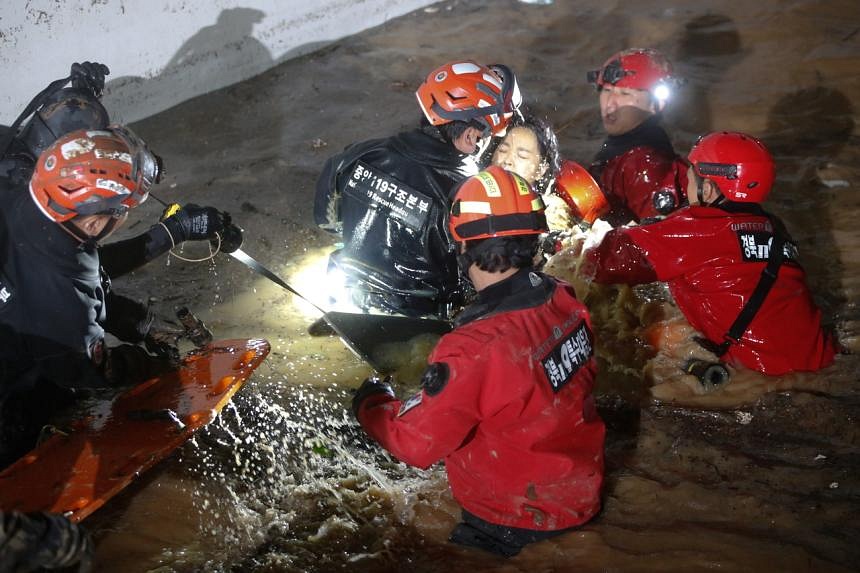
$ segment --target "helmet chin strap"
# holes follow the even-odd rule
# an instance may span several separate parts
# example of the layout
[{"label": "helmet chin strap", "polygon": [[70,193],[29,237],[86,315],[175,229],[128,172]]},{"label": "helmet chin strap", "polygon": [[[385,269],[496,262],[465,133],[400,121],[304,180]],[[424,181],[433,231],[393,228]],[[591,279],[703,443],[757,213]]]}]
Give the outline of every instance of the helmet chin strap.
[{"label": "helmet chin strap", "polygon": [[108,236],[114,229],[119,221],[116,217],[111,217],[100,232],[95,236],[88,235],[79,227],[73,223],[74,219],[63,222],[60,224],[63,229],[84,246],[92,246],[97,249],[100,241]]},{"label": "helmet chin strap", "polygon": [[697,177],[697,198],[700,204],[704,206],[716,206],[722,204],[726,199],[722,193],[718,193],[718,197],[714,200],[710,202],[706,202],[704,198],[704,192],[703,187],[705,179],[701,177]]}]

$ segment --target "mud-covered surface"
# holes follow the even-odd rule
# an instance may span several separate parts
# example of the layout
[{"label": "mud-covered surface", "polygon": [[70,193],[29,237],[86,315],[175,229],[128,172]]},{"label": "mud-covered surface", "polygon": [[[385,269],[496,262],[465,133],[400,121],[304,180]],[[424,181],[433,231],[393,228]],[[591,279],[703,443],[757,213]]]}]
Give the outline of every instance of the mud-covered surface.
[{"label": "mud-covered surface", "polygon": [[[217,422],[88,521],[98,540],[97,561],[101,571],[725,571],[848,571],[860,569],[860,387],[857,356],[843,355],[823,373],[783,379],[737,376],[727,387],[703,394],[647,343],[647,327],[673,318],[653,292],[589,292],[600,343],[599,403],[608,426],[605,510],[581,530],[528,548],[509,562],[448,544],[445,538],[459,517],[440,466],[424,471],[407,468],[365,440],[349,413],[349,391],[370,371],[335,339],[307,336],[314,310],[222,254],[206,264],[161,260],[117,283],[118,290],[152,300],[162,315],[190,305],[221,338],[265,336],[274,352]],[[426,72],[449,59],[466,57],[513,66],[528,102],[556,126],[564,156],[586,164],[603,139],[595,94],[584,82],[585,73],[621,47],[652,46],[669,53],[688,82],[666,119],[678,150],[686,151],[699,134],[716,129],[741,129],[762,137],[777,157],[780,178],[767,207],[785,220],[798,244],[814,292],[847,349],[858,351],[860,272],[860,140],[856,126],[860,92],[860,8],[854,0],[665,3],[653,2],[558,1],[546,7],[507,0],[447,1],[279,66],[250,81],[190,101],[134,126],[166,160],[169,176],[157,193],[162,199],[213,205],[231,212],[246,233],[244,250],[322,303],[324,257],[335,242],[312,224],[313,187],[324,158],[354,141],[386,135],[412,126],[420,119],[413,92]],[[426,346],[405,347],[398,392],[414,390]],[[147,222],[157,217],[161,206],[150,200],[137,214]],[[570,275],[572,259],[556,261],[559,275]],[[192,244],[184,256],[205,255]]]}]

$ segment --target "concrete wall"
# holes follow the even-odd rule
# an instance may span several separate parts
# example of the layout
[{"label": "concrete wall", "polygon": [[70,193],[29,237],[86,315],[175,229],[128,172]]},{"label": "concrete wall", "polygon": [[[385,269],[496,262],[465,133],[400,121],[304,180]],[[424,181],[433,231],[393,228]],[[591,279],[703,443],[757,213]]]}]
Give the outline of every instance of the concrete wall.
[{"label": "concrete wall", "polygon": [[72,62],[90,60],[107,64],[111,70],[104,100],[114,120],[129,122],[151,115],[192,97],[251,77],[290,57],[307,53],[333,40],[350,35],[433,2],[428,0],[204,0],[6,0],[0,8],[0,77],[4,78],[0,101],[0,124],[10,124],[34,95],[52,80],[66,76]]}]

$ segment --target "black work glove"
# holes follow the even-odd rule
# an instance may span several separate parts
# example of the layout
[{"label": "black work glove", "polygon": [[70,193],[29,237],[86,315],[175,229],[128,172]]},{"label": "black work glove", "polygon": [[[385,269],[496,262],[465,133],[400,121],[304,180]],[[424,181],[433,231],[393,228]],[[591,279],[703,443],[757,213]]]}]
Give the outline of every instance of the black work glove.
[{"label": "black work glove", "polygon": [[85,62],[81,63],[73,63],[70,71],[72,87],[88,91],[92,93],[94,97],[99,98],[103,94],[105,83],[105,77],[110,73],[109,69],[106,65],[95,62]]},{"label": "black work glove", "polygon": [[117,387],[132,386],[143,382],[153,377],[158,376],[174,368],[175,364],[170,359],[150,355],[141,347],[134,345],[125,344],[107,349],[107,357],[104,368],[104,377],[111,386]]},{"label": "black work glove", "polygon": [[129,297],[119,294],[112,289],[106,289],[106,320],[103,325],[105,330],[120,340],[127,343],[138,343],[144,340],[154,321],[154,315],[147,305]]},{"label": "black work glove", "polygon": [[178,345],[179,340],[186,333],[181,327],[171,322],[165,321],[156,316],[156,319],[151,327],[147,332],[143,341],[147,351],[159,358],[166,359],[172,364],[179,364],[180,358],[180,353]]},{"label": "black work glove", "polygon": [[212,207],[203,207],[193,204],[187,204],[174,214],[166,218],[162,222],[168,230],[172,237],[175,245],[190,240],[209,240],[215,238],[216,233],[223,233],[225,222],[227,215]]},{"label": "black work glove", "polygon": [[370,396],[382,393],[387,394],[393,398],[395,395],[391,383],[392,379],[391,376],[387,376],[382,380],[375,376],[367,377],[357,391],[352,400],[352,410],[357,419],[361,402]]}]

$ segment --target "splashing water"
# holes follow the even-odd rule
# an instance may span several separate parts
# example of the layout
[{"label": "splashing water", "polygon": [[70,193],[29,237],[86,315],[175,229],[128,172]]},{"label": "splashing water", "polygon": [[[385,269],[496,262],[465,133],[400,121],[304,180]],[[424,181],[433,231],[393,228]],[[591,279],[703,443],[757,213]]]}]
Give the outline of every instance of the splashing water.
[{"label": "splashing water", "polygon": [[184,447],[178,461],[186,478],[198,483],[191,495],[191,507],[197,515],[203,548],[187,547],[162,551],[158,566],[179,570],[224,571],[269,566],[288,571],[319,571],[362,563],[371,570],[391,568],[395,546],[403,545],[402,538],[416,535],[409,527],[417,497],[437,497],[448,493],[441,469],[417,470],[396,461],[367,439],[345,406],[351,395],[337,386],[321,389],[308,385],[291,386],[283,394],[276,385],[269,386],[275,390],[243,394],[223,411],[217,420]]}]

